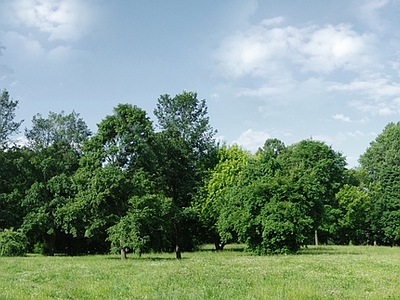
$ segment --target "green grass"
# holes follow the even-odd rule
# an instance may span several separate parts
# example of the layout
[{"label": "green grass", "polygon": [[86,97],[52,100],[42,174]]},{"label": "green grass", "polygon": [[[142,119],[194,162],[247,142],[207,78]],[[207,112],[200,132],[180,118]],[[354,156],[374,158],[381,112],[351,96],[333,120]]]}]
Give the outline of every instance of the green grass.
[{"label": "green grass", "polygon": [[118,256],[110,255],[105,256],[53,257],[31,256],[16,258],[0,258],[0,299],[400,299],[400,248],[378,247],[355,247],[324,246],[326,247],[309,247],[297,255],[257,256],[232,248],[222,252],[211,251],[206,248],[194,253],[183,253],[183,260],[176,261],[173,254],[147,254],[139,258],[132,255],[125,261],[121,261]]}]

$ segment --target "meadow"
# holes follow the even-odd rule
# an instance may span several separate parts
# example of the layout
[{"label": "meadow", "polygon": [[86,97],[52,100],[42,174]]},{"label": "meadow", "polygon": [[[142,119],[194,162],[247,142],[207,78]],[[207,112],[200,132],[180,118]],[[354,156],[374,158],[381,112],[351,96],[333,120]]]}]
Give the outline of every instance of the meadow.
[{"label": "meadow", "polygon": [[183,253],[182,260],[176,260],[173,253],[146,254],[139,258],[131,254],[124,262],[116,255],[78,256],[74,257],[58,256],[50,257],[30,255],[23,257],[0,257],[0,299],[400,299],[400,248],[364,246],[311,246],[296,255],[258,256],[245,252],[240,247],[232,246],[226,250],[219,252],[212,251],[210,247],[205,247],[194,253]]}]

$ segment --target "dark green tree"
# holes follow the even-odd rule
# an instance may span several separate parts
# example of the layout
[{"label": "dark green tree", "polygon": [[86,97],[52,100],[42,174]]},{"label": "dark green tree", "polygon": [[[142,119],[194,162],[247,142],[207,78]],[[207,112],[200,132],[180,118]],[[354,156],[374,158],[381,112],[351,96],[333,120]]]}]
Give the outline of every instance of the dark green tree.
[{"label": "dark green tree", "polygon": [[368,173],[376,188],[370,192],[371,196],[371,224],[376,242],[387,245],[395,245],[400,243],[400,231],[399,233],[400,217],[399,211],[400,205],[400,198],[399,194],[400,188],[400,122],[398,123],[390,123],[386,126],[381,134],[377,136],[375,140],[371,142],[370,146],[360,158],[360,164]]},{"label": "dark green tree", "polygon": [[[34,152],[30,161],[34,169],[34,182],[26,193],[25,197],[22,203],[25,210],[25,214],[22,227],[27,233],[31,243],[45,243],[47,254],[52,255],[55,253],[57,236],[62,232],[63,225],[60,221],[59,213],[63,206],[72,201],[75,194],[75,190],[73,186],[72,177],[77,169],[78,169],[82,143],[89,137],[90,131],[83,120],[77,113],[73,112],[67,115],[63,112],[60,114],[50,112],[47,120],[36,114],[32,121],[32,128],[24,130],[30,149]],[[73,237],[69,236],[66,238],[70,239]]]},{"label": "dark green tree", "polygon": [[158,126],[161,131],[157,135],[157,149],[160,177],[162,181],[161,187],[165,196],[172,199],[173,211],[176,211],[171,220],[174,225],[174,246],[177,258],[181,258],[181,249],[191,249],[195,243],[194,239],[200,224],[195,212],[192,208],[192,203],[198,190],[203,186],[203,177],[207,164],[210,160],[210,156],[214,153],[215,143],[213,137],[215,133],[209,123],[206,101],[197,99],[197,93],[185,91],[172,98],[168,95],[160,96],[154,113],[158,121]]},{"label": "dark green tree", "polygon": [[[84,154],[80,162],[80,167],[73,178],[78,191],[74,201],[63,208],[63,218],[68,221],[69,227],[64,229],[77,236],[86,236],[93,244],[97,244],[95,251],[107,251],[109,246],[103,242],[108,238],[115,246],[116,233],[115,229],[130,229],[121,223],[119,227],[115,224],[124,221],[127,213],[131,207],[130,199],[136,196],[141,197],[146,195],[152,191],[155,168],[153,149],[154,130],[151,122],[142,109],[128,104],[119,104],[114,110],[114,114],[105,117],[98,125],[98,131],[83,147]],[[129,233],[120,232],[121,239]],[[111,227],[115,228],[109,230],[110,237],[106,231]],[[127,246],[123,243],[121,251]]]}]

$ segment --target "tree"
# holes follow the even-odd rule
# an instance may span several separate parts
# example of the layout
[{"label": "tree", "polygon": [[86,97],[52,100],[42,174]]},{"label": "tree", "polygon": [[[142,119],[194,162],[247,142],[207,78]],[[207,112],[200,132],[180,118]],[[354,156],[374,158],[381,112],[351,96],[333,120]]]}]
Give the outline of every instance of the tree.
[{"label": "tree", "polygon": [[[116,229],[121,230],[129,230],[129,228],[123,225],[124,218],[131,207],[130,199],[135,196],[142,197],[153,191],[153,175],[155,167],[152,145],[154,137],[154,131],[151,123],[144,110],[129,104],[119,104],[114,110],[114,114],[105,117],[98,125],[98,131],[83,147],[83,155],[80,162],[80,167],[73,178],[77,189],[77,193],[73,202],[66,206],[63,211],[63,218],[68,221],[68,227],[63,228],[76,236],[81,235],[100,245],[101,252],[108,246],[103,243],[107,239],[115,244]],[[121,237],[129,233],[119,232]],[[120,222],[120,227],[116,226]]]},{"label": "tree", "polygon": [[400,154],[400,122],[397,123],[390,123],[386,126],[381,134],[376,137],[375,141],[371,142],[370,146],[359,159],[361,165],[369,174],[373,184],[377,187],[371,194],[371,224],[376,241],[388,245],[400,244],[400,216],[399,212],[400,204],[400,198],[399,194],[400,188]]},{"label": "tree", "polygon": [[222,250],[225,244],[232,240],[232,232],[218,232],[217,227],[217,223],[221,213],[221,209],[224,205],[226,194],[230,187],[235,186],[239,176],[251,156],[248,152],[236,145],[230,146],[230,147],[224,145],[217,150],[219,160],[215,167],[210,171],[210,175],[206,178],[203,193],[200,203],[198,203],[201,216],[211,236],[211,239],[215,245],[216,250]]},{"label": "tree", "polygon": [[0,151],[0,211],[2,212],[0,215],[0,228],[20,228],[24,216],[24,212],[21,204],[27,191],[33,183],[35,179],[35,173],[31,161],[33,156],[33,152],[23,147],[13,147],[8,149],[5,151]]},{"label": "tree", "polygon": [[318,235],[316,230],[323,232],[327,239],[330,233],[327,231],[331,226],[330,221],[333,221],[328,214],[338,208],[338,204],[336,200],[335,195],[344,183],[345,177],[345,168],[346,162],[341,153],[335,151],[323,142],[311,140],[303,140],[288,147],[285,152],[279,158],[285,166],[293,180],[300,183],[309,204],[310,213],[313,221],[313,227],[315,234],[315,243],[318,243]]},{"label": "tree", "polygon": [[340,187],[343,176],[345,162],[341,155],[335,152],[323,143],[314,141],[302,141],[287,147],[277,139],[266,140],[264,147],[259,150],[243,169],[235,186],[231,187],[226,195],[218,223],[219,230],[232,230],[237,233],[239,240],[246,242],[249,249],[258,253],[293,253],[308,242],[312,233],[322,222],[325,205],[335,202],[332,198]]},{"label": "tree", "polygon": [[164,220],[170,219],[171,209],[171,199],[163,197],[162,195],[154,195],[149,194],[142,196],[134,196],[129,199],[130,206],[126,215],[121,218],[118,223],[108,228],[108,240],[111,241],[112,251],[120,251],[122,260],[126,258],[126,253],[128,249],[139,255],[145,252],[152,250],[158,252],[164,251],[166,246],[170,242],[167,237],[170,230],[168,227],[169,223]]},{"label": "tree", "polygon": [[28,144],[34,153],[30,161],[34,169],[33,174],[35,182],[29,188],[22,203],[26,213],[23,222],[22,227],[27,233],[32,242],[45,242],[48,254],[53,255],[56,247],[56,238],[61,232],[63,226],[60,222],[59,214],[61,209],[74,198],[75,192],[71,178],[77,169],[78,169],[82,143],[89,137],[90,131],[83,120],[77,113],[73,112],[67,115],[63,112],[59,115],[50,111],[48,119],[42,118],[39,114],[33,117],[31,129],[25,129],[25,135],[28,140]]},{"label": "tree", "polygon": [[160,96],[154,113],[158,121],[158,126],[161,131],[157,136],[157,146],[158,152],[159,170],[162,180],[161,186],[166,197],[171,198],[175,213],[172,218],[175,232],[175,249],[177,258],[181,257],[181,247],[186,248],[194,247],[190,241],[193,237],[193,233],[196,229],[192,224],[196,222],[190,208],[197,190],[203,185],[202,180],[204,173],[204,164],[209,154],[213,153],[214,145],[213,137],[215,133],[209,123],[209,119],[207,115],[207,108],[205,100],[199,100],[196,93],[185,91],[172,98],[168,95],[164,95]]},{"label": "tree", "polygon": [[0,229],[0,256],[22,256],[26,254],[27,250],[27,238],[25,234],[21,230],[15,231],[12,229],[4,229],[2,232]]},{"label": "tree", "polygon": [[79,150],[85,140],[86,141],[90,135],[91,137],[91,132],[82,118],[80,118],[79,114],[74,111],[67,116],[63,110],[61,113],[49,112],[48,118],[43,118],[41,114],[35,115],[32,120],[32,129],[25,129],[25,135],[28,140],[30,148],[38,150],[48,147],[56,142],[70,145],[74,149]]},{"label": "tree", "polygon": [[342,212],[338,219],[338,224],[341,230],[342,240],[345,235],[346,239],[345,243],[360,244],[365,244],[371,241],[370,212],[371,207],[370,194],[368,189],[361,186],[354,186],[347,184],[345,184],[336,195],[340,210]]},{"label": "tree", "polygon": [[15,117],[15,110],[18,106],[18,101],[13,101],[10,97],[9,93],[6,89],[1,92],[0,103],[0,147],[4,147],[9,140],[11,134],[18,133],[19,128],[23,121],[23,120],[18,122],[14,121]]}]

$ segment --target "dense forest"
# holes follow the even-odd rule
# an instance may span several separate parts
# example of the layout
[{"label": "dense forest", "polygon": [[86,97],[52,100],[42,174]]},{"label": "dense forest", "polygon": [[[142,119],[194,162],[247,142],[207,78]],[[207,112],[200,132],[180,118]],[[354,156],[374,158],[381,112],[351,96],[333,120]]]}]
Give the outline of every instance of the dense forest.
[{"label": "dense forest", "polygon": [[25,128],[24,133],[27,143],[18,146],[12,140],[21,130],[22,121],[14,120],[18,104],[5,89],[1,92],[0,109],[0,255],[17,255],[27,252],[48,254],[63,253],[68,255],[119,252],[123,259],[127,252],[175,252],[178,259],[183,251],[190,251],[205,243],[214,243],[217,250],[222,250],[227,243],[245,243],[248,250],[261,254],[292,253],[309,244],[361,244],[398,245],[400,241],[400,123],[390,123],[359,159],[360,167],[347,170],[345,157],[324,142],[308,139],[288,146],[278,139],[268,139],[255,154],[238,146],[218,143],[214,139],[216,132],[210,125],[205,100],[199,100],[196,93],[185,91],[175,96],[160,95],[154,110],[157,123],[153,123],[143,109],[131,104],[120,104],[107,116],[98,123],[96,133],[92,133],[78,113],[52,112],[46,117],[39,114],[32,117],[32,128]]}]

